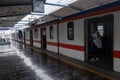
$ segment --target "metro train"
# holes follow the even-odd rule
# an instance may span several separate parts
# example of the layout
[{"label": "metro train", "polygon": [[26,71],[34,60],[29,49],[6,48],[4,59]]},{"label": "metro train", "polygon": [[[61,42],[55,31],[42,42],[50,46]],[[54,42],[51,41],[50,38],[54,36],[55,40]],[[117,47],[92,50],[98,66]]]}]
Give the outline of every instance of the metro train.
[{"label": "metro train", "polygon": [[[108,69],[120,72],[120,35],[119,37],[120,29],[120,1],[118,0],[118,1],[107,4],[90,9],[73,14],[65,17],[61,19],[57,19],[43,23],[36,25],[22,31],[18,31],[18,34],[22,33],[21,35],[17,36],[16,37],[14,33],[13,40],[15,40],[22,41],[23,43],[36,47],[40,48],[44,50],[55,52],[56,54],[60,55],[60,54],[71,58],[85,62],[92,63],[94,64],[95,62],[98,66],[105,67]],[[101,54],[99,55],[101,58],[101,60],[95,61],[94,63],[92,62],[90,61],[92,52],[94,51],[93,45],[90,43],[93,43],[89,40],[91,37],[91,28],[94,26],[96,26],[97,31],[100,33],[102,44]]]}]

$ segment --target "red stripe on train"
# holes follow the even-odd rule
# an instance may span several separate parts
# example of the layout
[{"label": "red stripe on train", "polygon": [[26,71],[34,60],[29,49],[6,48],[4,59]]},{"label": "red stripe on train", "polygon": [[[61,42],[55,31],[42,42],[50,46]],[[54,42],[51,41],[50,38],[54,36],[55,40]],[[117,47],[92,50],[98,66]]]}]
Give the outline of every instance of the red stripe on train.
[{"label": "red stripe on train", "polygon": [[26,41],[31,41],[28,39],[26,39]]},{"label": "red stripe on train", "polygon": [[71,49],[80,51],[84,51],[84,46],[81,46],[69,44],[60,43],[60,45],[59,43],[60,47]]},{"label": "red stripe on train", "polygon": [[114,58],[120,58],[120,51],[114,50]]},{"label": "red stripe on train", "polygon": [[39,40],[32,40],[34,41],[32,42],[41,43],[41,41]]},{"label": "red stripe on train", "polygon": [[47,45],[58,46],[58,43],[52,42],[47,42]]},{"label": "red stripe on train", "polygon": [[[71,49],[80,51],[84,51],[84,46],[81,46],[69,44],[59,43],[59,45],[61,47]],[[58,43],[52,42],[47,42],[48,45],[57,46],[58,44]]]}]

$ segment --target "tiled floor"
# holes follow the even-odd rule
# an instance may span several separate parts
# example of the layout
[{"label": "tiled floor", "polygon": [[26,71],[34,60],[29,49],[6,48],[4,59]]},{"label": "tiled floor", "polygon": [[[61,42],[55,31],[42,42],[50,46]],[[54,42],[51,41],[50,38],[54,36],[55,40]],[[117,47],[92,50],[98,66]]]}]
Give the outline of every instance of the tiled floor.
[{"label": "tiled floor", "polygon": [[0,80],[108,80],[87,71],[81,70],[75,71],[70,68],[68,67],[70,66],[66,66],[53,59],[49,58],[50,57],[44,54],[40,54],[34,51],[24,47],[23,45],[18,43],[14,43],[14,47],[13,44],[10,48],[8,45],[4,46],[0,46]]}]

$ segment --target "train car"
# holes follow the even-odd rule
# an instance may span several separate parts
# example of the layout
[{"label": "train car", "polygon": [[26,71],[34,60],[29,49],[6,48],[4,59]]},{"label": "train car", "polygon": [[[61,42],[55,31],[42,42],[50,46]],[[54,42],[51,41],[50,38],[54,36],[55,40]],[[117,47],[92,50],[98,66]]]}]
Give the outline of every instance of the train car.
[{"label": "train car", "polygon": [[[26,44],[29,44],[36,47],[42,48],[42,49],[58,53],[59,54],[82,61],[90,63],[113,70],[120,72],[120,41],[120,36],[118,35],[120,31],[119,32],[120,28],[119,26],[120,24],[119,20],[120,18],[120,1],[115,1],[117,2],[114,2],[100,6],[90,9],[74,14],[67,16],[61,19],[58,19],[41,24],[34,26],[29,29],[25,31],[26,35]],[[91,55],[95,49],[93,46],[91,39],[91,32],[92,34],[91,27],[92,29],[94,25],[96,29],[101,37],[102,47],[98,56],[100,59],[101,60],[91,61],[92,56]],[[99,52],[94,52],[97,53]]]},{"label": "train car", "polygon": [[33,46],[37,47],[41,47],[40,41],[41,39],[40,33],[40,29],[38,27],[37,29],[33,29]]}]

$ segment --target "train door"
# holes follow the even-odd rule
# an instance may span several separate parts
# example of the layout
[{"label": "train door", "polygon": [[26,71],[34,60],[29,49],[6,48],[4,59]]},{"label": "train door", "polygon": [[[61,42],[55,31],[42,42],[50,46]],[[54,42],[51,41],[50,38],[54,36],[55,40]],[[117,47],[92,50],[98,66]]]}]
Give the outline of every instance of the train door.
[{"label": "train door", "polygon": [[25,31],[23,32],[24,36],[24,44],[26,44],[26,40]]},{"label": "train door", "polygon": [[[85,50],[86,55],[85,58],[87,62],[103,67],[109,69],[113,69],[113,26],[114,22],[113,24],[114,19],[113,15],[108,15],[106,16],[98,17],[90,19],[85,20],[85,41],[86,39],[85,44],[85,45],[86,50],[85,48],[86,52]],[[97,36],[99,32],[99,36],[100,36],[99,38],[101,42],[101,46],[102,44],[101,48],[96,47],[99,49],[97,50],[95,49],[97,48],[93,47],[98,45],[95,45],[95,40],[92,35],[93,34],[92,31],[93,27],[95,27],[97,31]],[[95,57],[96,55],[96,59]]]},{"label": "train door", "polygon": [[46,28],[42,28],[41,31],[41,47],[42,49],[46,49],[47,46],[46,41]]},{"label": "train door", "polygon": [[20,29],[18,32],[18,37],[20,41],[21,42],[22,42],[23,34],[22,36],[22,31]]},{"label": "train door", "polygon": [[34,31],[30,30],[30,45],[33,46],[33,32]]}]

